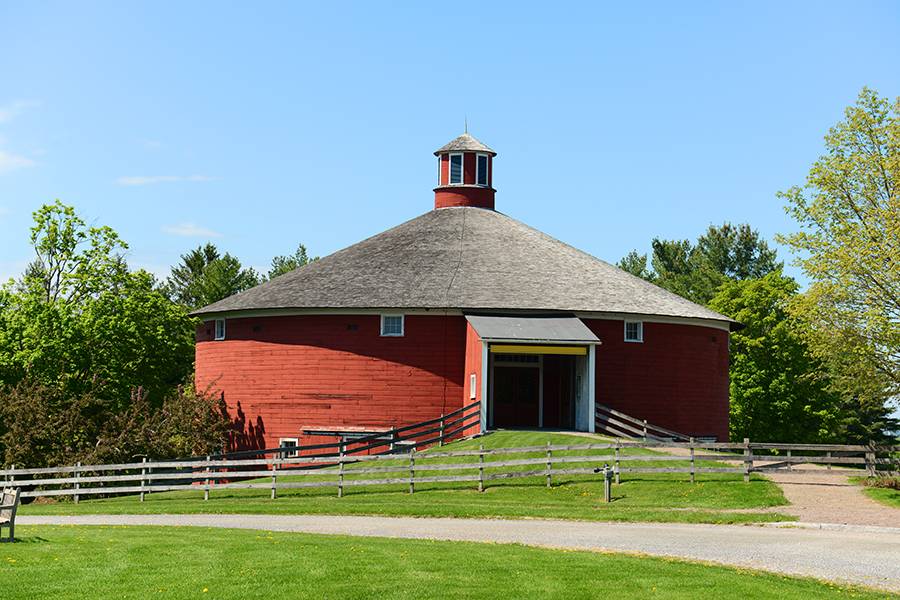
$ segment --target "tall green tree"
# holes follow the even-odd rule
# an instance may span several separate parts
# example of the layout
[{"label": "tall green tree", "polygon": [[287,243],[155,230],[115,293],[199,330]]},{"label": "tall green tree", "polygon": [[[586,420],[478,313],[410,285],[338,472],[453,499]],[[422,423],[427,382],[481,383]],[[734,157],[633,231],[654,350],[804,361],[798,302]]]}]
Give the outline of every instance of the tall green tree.
[{"label": "tall green tree", "polygon": [[706,304],[712,299],[720,285],[728,281],[737,281],[758,278],[778,270],[783,266],[776,258],[776,253],[758,233],[747,224],[733,225],[725,222],[722,226],[711,226],[693,244],[688,240],[666,240],[654,238],[651,244],[650,268],[647,267],[647,256],[632,251],[618,263],[619,267],[697,303]]},{"label": "tall green tree", "polygon": [[794,280],[776,272],[757,279],[725,282],[709,304],[712,309],[732,317],[746,326],[730,335],[730,433],[732,439],[750,438],[761,441],[823,442],[837,439],[842,417],[840,398],[829,389],[829,382],[819,361],[813,356],[799,332],[800,324],[786,311],[790,300],[795,297],[799,286]]},{"label": "tall green tree", "polygon": [[75,213],[73,208],[58,201],[35,212],[31,238],[37,257],[17,283],[5,286],[0,294],[0,385],[14,384],[27,376],[44,383],[59,385],[73,394],[100,389],[107,398],[126,398],[132,386],[143,386],[154,400],[160,398],[166,389],[184,380],[192,369],[193,341],[193,322],[183,308],[174,304],[156,287],[153,277],[145,271],[130,272],[121,253],[127,247],[109,227],[88,227]]},{"label": "tall green tree", "polygon": [[314,257],[310,258],[306,248],[303,244],[299,244],[297,249],[293,254],[289,255],[276,256],[272,260],[271,267],[268,273],[268,278],[271,279],[280,275],[287,273],[318,259],[318,257]]},{"label": "tall green tree", "polygon": [[258,285],[262,280],[253,268],[244,268],[239,260],[228,253],[221,255],[215,245],[208,243],[181,256],[181,262],[173,267],[164,287],[172,300],[190,309],[196,309]]},{"label": "tall green tree", "polygon": [[846,109],[845,116],[825,137],[825,153],[811,167],[804,186],[795,186],[780,194],[788,212],[799,224],[801,230],[780,238],[796,252],[796,261],[811,282],[807,291],[792,303],[792,312],[806,324],[805,334],[814,353],[829,365],[836,389],[864,404],[900,398],[900,191],[900,98],[893,102],[864,87],[854,105]]},{"label": "tall green tree", "polygon": [[[185,308],[172,302],[156,285],[153,277],[145,271],[129,271],[122,252],[127,247],[109,227],[88,227],[71,207],[58,201],[35,211],[31,239],[37,257],[19,280],[0,287],[0,450],[6,457],[23,453],[33,456],[71,456],[97,442],[96,436],[113,417],[129,408],[131,389],[141,387],[149,404],[158,407],[173,388],[190,377],[193,364],[194,320],[188,316]],[[42,424],[33,436],[19,435],[28,423]],[[17,449],[3,448],[3,440],[16,439]],[[14,425],[19,433],[11,437],[5,435]]]}]

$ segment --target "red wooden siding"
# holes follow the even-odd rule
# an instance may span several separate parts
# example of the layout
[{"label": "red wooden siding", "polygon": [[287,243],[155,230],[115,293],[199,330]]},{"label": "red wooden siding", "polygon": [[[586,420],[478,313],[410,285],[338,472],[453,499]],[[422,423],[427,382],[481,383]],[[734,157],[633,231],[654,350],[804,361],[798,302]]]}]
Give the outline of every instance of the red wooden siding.
[{"label": "red wooden siding", "polygon": [[720,440],[728,440],[729,395],[728,380],[728,333],[719,329],[681,324],[643,323],[643,343],[625,342],[623,320],[582,320],[602,341],[596,356],[596,401],[636,417],[688,435],[715,436]]},{"label": "red wooden siding", "polygon": [[[482,371],[483,345],[480,337],[471,324],[467,323],[466,328],[465,381],[463,387],[463,406],[470,404],[477,401],[480,402],[482,398],[482,379],[484,375]],[[472,426],[466,428],[463,433],[466,435],[473,435],[481,432],[480,423],[476,423]],[[476,398],[472,399],[470,393],[470,378],[473,373],[476,378]]]},{"label": "red wooden siding", "polygon": [[[481,370],[482,344],[476,332],[459,316],[406,316],[404,337],[381,337],[379,315],[312,315],[302,316],[228,319],[225,341],[213,341],[213,322],[203,323],[197,330],[196,373],[198,388],[211,387],[222,392],[235,426],[234,447],[250,448],[276,445],[281,437],[299,437],[304,444],[319,441],[301,436],[302,429],[383,429],[434,418],[469,404],[469,375],[477,374],[476,397],[480,400],[483,374]],[[656,424],[691,435],[728,438],[728,332],[700,326],[644,322],[644,343],[625,343],[622,320],[583,320],[603,343],[597,349],[596,400]],[[552,365],[545,365],[545,425],[552,426],[557,419],[547,396],[555,388]],[[466,435],[479,432],[476,425],[465,431]]]},{"label": "red wooden siding", "polygon": [[299,437],[303,429],[365,428],[379,430],[433,418],[462,407],[467,322],[460,315],[451,317],[406,315],[404,337],[381,337],[379,315],[319,315],[228,319],[225,341],[213,341],[212,321],[197,327],[196,378],[200,390],[210,386],[223,394],[235,427],[234,446],[248,448],[277,445],[280,437]]}]

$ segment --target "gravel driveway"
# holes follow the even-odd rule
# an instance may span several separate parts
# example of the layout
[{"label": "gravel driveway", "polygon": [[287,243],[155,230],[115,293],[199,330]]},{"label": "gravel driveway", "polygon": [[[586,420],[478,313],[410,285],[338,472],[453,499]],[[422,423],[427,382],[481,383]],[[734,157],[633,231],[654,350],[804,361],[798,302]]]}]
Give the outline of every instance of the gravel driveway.
[{"label": "gravel driveway", "polygon": [[127,515],[21,516],[17,521],[22,524],[127,525],[201,526],[348,535],[508,543],[585,550],[609,550],[675,557],[867,585],[900,592],[900,529],[844,526],[825,529],[786,527],[614,523],[538,520],[506,520],[300,515],[199,515]]}]

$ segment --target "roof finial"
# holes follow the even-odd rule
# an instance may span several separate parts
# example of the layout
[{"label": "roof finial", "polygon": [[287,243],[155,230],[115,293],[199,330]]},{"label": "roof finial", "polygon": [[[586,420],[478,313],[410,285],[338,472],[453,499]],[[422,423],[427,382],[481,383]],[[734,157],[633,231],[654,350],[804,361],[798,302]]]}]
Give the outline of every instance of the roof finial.
[{"label": "roof finial", "polygon": [[464,116],[464,133],[468,133],[467,120],[467,116],[468,115]]}]

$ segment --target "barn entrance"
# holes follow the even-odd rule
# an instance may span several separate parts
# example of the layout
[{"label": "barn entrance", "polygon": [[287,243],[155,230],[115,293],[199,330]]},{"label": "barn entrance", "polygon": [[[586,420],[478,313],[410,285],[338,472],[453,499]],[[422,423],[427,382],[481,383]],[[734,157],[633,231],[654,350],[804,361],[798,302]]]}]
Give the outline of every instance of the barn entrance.
[{"label": "barn entrance", "polygon": [[[490,354],[490,416],[491,428],[533,428],[542,427],[564,429],[576,429],[576,415],[582,381],[579,368],[586,366],[587,349],[583,347],[557,347],[494,346]],[[522,353],[500,352],[495,350],[517,350]]]},{"label": "barn entrance", "polygon": [[481,399],[481,431],[494,428],[547,428],[592,431],[594,427],[595,363],[595,347],[601,340],[575,315],[483,315],[465,315],[470,327],[467,340],[466,361],[469,370],[468,399]]}]

